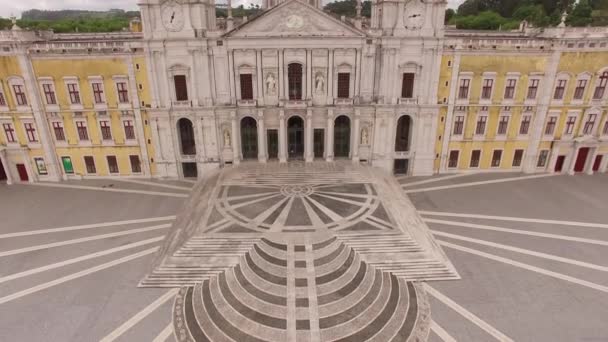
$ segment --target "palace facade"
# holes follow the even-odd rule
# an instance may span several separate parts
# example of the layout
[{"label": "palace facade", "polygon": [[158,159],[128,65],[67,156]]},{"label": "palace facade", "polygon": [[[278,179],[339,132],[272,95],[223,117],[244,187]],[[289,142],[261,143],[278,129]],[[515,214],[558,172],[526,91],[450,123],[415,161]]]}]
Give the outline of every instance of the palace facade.
[{"label": "palace facade", "polygon": [[408,175],[477,171],[500,171],[584,173],[605,172],[608,165],[608,28],[528,28],[524,22],[517,32],[487,32],[454,30],[444,27],[444,0],[373,1],[371,18],[335,18],[320,10],[320,1],[265,1],[263,12],[253,18],[216,19],[214,1],[145,0],[140,3],[142,22],[133,22],[131,32],[99,34],[57,34],[14,29],[0,32],[0,179],[11,181],[54,181],[92,177],[199,177],[211,169],[248,161],[277,162],[348,159]]}]

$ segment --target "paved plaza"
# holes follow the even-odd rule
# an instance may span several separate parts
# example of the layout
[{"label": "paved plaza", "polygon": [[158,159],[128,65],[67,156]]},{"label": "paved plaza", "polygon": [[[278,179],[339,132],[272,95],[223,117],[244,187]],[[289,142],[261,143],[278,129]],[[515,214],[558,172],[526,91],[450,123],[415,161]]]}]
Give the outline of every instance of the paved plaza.
[{"label": "paved plaza", "polygon": [[608,175],[578,176],[529,175],[508,173],[396,178],[366,167],[322,163],[310,165],[294,164],[243,165],[212,174],[203,181],[104,180],[0,186],[0,340],[17,341],[404,341],[426,340],[433,341],[608,341],[608,265],[606,256],[608,252]]}]

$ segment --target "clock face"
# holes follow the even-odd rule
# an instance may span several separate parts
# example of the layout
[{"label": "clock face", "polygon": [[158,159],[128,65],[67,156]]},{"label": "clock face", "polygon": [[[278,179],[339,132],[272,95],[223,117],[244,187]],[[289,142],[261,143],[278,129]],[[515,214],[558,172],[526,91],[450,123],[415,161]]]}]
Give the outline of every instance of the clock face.
[{"label": "clock face", "polygon": [[165,28],[169,31],[175,32],[179,31],[183,28],[184,24],[184,16],[182,8],[180,4],[174,1],[166,1],[161,7],[161,14],[162,22]]},{"label": "clock face", "polygon": [[289,28],[296,29],[301,28],[304,24],[304,19],[301,17],[297,15],[291,15],[287,17],[286,22],[286,26]]}]

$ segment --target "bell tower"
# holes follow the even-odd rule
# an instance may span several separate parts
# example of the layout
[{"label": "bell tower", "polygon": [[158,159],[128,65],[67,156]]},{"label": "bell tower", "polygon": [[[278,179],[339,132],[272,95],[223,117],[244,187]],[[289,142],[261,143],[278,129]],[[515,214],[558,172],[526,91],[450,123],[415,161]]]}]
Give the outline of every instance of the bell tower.
[{"label": "bell tower", "polygon": [[190,38],[203,37],[208,30],[215,30],[216,25],[215,12],[215,0],[203,0],[194,2],[187,0],[144,0],[139,2],[140,9],[143,23],[143,31],[146,39]]},{"label": "bell tower", "polygon": [[382,30],[383,35],[394,36],[411,36],[442,37],[444,26],[445,10],[447,3],[445,0],[373,0],[371,21],[372,28]]}]

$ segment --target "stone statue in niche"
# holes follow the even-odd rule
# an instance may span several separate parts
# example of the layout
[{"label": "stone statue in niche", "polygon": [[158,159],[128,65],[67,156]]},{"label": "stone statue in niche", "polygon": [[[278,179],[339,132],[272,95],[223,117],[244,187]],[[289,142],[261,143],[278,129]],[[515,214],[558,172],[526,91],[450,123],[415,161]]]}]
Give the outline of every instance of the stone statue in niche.
[{"label": "stone statue in niche", "polygon": [[368,129],[367,127],[363,127],[361,131],[361,145],[369,145],[369,134]]},{"label": "stone statue in niche", "polygon": [[266,82],[266,93],[270,95],[275,95],[276,93],[276,81],[274,76],[272,73],[268,73],[266,77],[265,84]]},{"label": "stone statue in niche", "polygon": [[231,146],[231,135],[230,130],[226,128],[223,132],[224,143],[224,147],[226,148],[230,148]]},{"label": "stone statue in niche", "polygon": [[315,91],[317,94],[321,94],[324,92],[325,82],[324,75],[321,73],[317,73],[315,80]]}]

